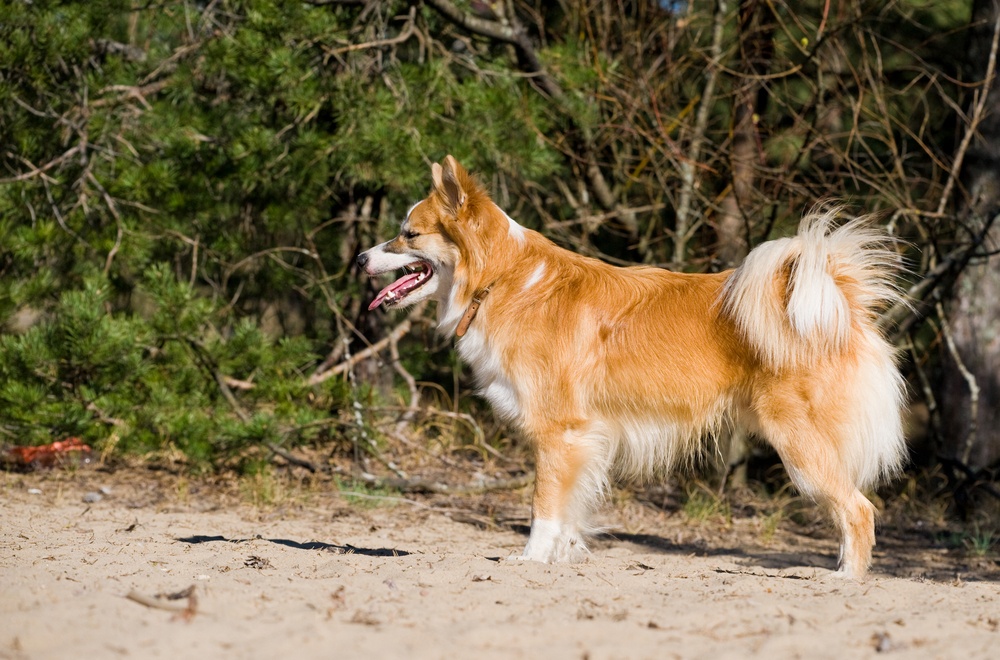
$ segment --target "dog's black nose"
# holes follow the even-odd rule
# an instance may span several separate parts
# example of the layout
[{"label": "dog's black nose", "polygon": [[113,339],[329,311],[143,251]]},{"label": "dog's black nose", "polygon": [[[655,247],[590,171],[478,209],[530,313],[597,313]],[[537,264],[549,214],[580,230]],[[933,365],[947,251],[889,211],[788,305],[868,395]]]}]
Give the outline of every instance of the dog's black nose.
[{"label": "dog's black nose", "polygon": [[357,256],[356,262],[358,267],[364,269],[366,265],[369,260],[367,253],[362,253]]}]

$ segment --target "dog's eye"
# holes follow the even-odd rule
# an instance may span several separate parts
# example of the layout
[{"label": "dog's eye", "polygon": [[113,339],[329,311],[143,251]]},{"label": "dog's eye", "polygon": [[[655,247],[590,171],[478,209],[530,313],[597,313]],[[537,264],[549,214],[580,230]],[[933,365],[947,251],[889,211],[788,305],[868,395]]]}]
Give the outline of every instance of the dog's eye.
[{"label": "dog's eye", "polygon": [[403,237],[408,240],[412,240],[420,236],[420,234],[411,230],[406,230],[401,233]]}]

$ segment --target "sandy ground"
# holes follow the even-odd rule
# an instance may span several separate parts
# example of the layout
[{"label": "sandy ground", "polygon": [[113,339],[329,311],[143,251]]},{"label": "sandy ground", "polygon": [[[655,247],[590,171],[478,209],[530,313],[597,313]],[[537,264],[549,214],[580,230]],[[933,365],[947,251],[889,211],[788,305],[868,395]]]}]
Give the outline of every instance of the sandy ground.
[{"label": "sandy ground", "polygon": [[[86,472],[69,476],[0,474],[0,658],[273,658],[288,655],[299,658],[860,658],[886,654],[901,658],[1000,658],[1000,585],[995,563],[969,574],[942,552],[904,540],[883,540],[872,576],[863,583],[828,578],[836,550],[829,535],[813,538],[782,531],[771,547],[746,543],[731,530],[693,529],[659,512],[631,531],[597,540],[591,559],[577,565],[545,565],[504,560],[525,542],[521,526],[476,526],[437,503],[360,506],[329,491],[287,507],[254,508],[237,498],[207,497],[186,484]],[[194,599],[168,601],[173,608],[194,607],[187,614],[147,606],[128,597],[178,593],[194,585]],[[107,492],[97,503],[82,500],[103,486]]]}]

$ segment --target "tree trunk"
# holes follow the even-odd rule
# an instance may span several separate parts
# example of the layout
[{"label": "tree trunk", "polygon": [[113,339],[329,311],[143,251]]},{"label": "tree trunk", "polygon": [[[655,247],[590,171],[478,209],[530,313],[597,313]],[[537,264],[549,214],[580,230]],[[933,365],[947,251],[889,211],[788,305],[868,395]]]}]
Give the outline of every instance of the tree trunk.
[{"label": "tree trunk", "polygon": [[[716,261],[723,270],[739,265],[749,252],[749,227],[753,217],[761,206],[759,194],[755,200],[755,190],[760,154],[759,118],[763,115],[767,105],[768,91],[761,78],[770,70],[775,25],[768,6],[759,0],[741,0],[739,4],[739,21],[740,69],[744,77],[736,82],[732,127],[732,145],[730,157],[731,183],[729,192],[720,202],[720,212],[715,225],[717,240],[715,255]],[[745,433],[734,432],[721,435],[719,439],[718,467],[728,486],[738,487],[746,484],[750,450]]]},{"label": "tree trunk", "polygon": [[[950,300],[945,305],[943,356],[936,396],[940,412],[941,454],[976,470],[1000,462],[1000,303],[1000,258],[983,257],[972,260],[958,278]],[[984,120],[980,125],[978,138],[966,157],[962,177],[967,196],[963,206],[967,225],[977,233],[1000,212],[1000,85],[995,75],[989,87]],[[970,39],[970,64],[979,80],[985,77],[997,21],[1000,17],[1000,0],[977,0],[972,18],[976,24]],[[988,252],[1000,245],[1000,223],[994,222],[980,251]]]},{"label": "tree trunk", "polygon": [[721,211],[715,227],[717,237],[716,258],[723,269],[737,266],[748,253],[749,245],[748,218],[760,204],[754,201],[757,167],[760,161],[760,148],[759,119],[767,108],[768,90],[761,78],[769,72],[773,48],[773,35],[775,26],[767,5],[759,0],[742,0],[739,4],[739,19],[740,69],[744,77],[736,82],[732,127],[732,145],[730,158],[731,176],[731,189],[720,203]]}]

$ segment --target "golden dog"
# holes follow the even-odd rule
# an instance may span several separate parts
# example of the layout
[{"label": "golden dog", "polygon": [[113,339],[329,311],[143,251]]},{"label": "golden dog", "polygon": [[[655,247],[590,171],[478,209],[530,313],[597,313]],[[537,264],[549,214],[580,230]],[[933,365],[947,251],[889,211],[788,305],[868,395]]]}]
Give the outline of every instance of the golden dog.
[{"label": "golden dog", "polygon": [[861,491],[897,471],[906,454],[900,415],[905,391],[891,347],[875,325],[878,307],[899,298],[891,279],[899,266],[890,241],[863,217],[834,228],[835,209],[805,216],[795,237],[770,241],[754,249],[738,269],[716,274],[683,274],[650,267],[620,268],[567,251],[508,217],[450,155],[442,165],[433,164],[431,194],[410,209],[397,237],[360,254],[357,262],[371,276],[404,268],[407,273],[379,292],[369,309],[436,299],[439,331],[458,336],[458,352],[472,368],[481,391],[500,416],[518,427],[533,445],[537,462],[531,531],[521,559],[570,562],[584,554],[588,515],[605,493],[612,476],[639,477],[676,464],[697,453],[705,440],[726,426],[741,427],[774,446],[797,489],[828,509],[841,535],[839,574],[859,578],[867,572],[874,543],[874,507]]}]

